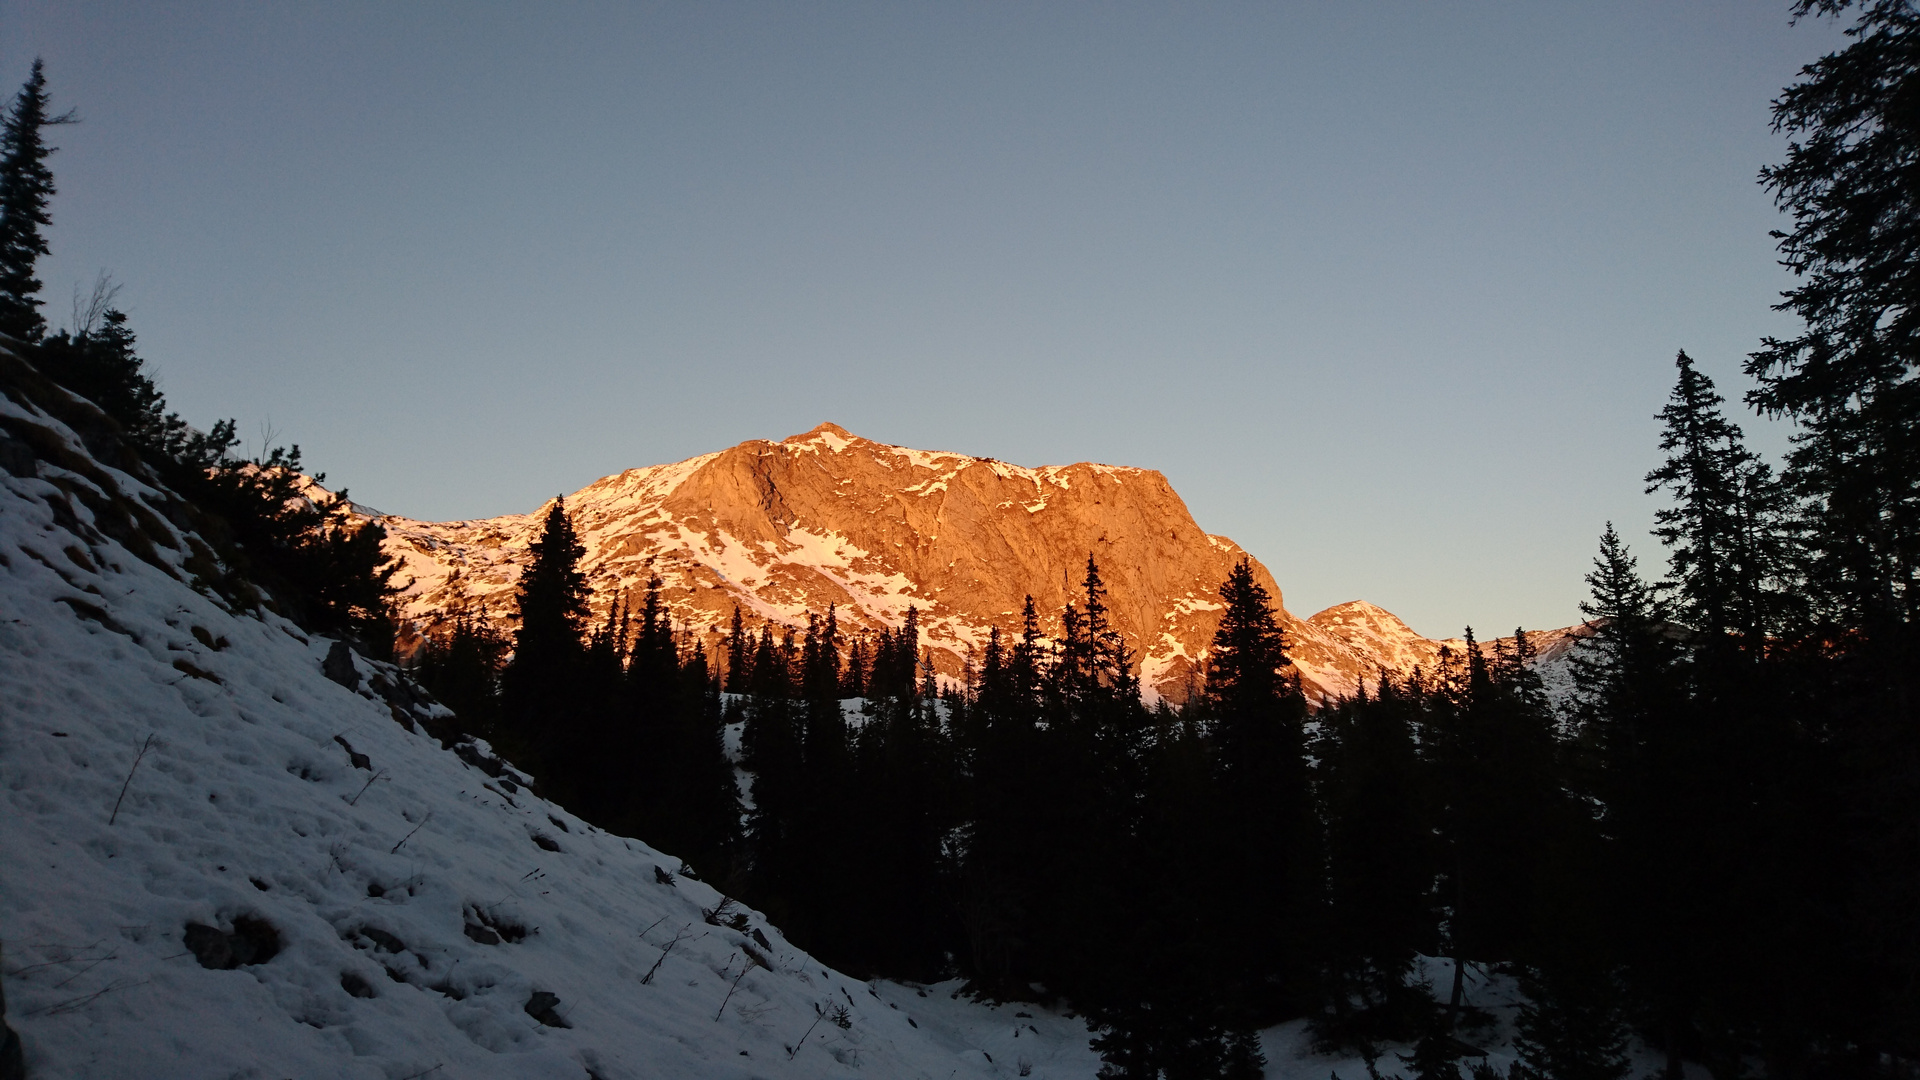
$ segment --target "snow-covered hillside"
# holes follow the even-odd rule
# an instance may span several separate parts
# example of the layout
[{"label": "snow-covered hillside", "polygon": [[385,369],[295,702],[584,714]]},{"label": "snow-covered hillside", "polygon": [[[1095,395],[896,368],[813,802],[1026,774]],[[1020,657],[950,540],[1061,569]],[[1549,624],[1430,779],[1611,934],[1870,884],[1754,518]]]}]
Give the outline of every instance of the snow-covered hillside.
[{"label": "snow-covered hillside", "polygon": [[[527,779],[458,732],[457,720],[398,675],[275,617],[236,613],[192,583],[210,553],[177,523],[189,517],[170,495],[98,459],[113,443],[89,405],[63,397],[58,421],[0,383],[0,630],[0,942],[7,1022],[22,1035],[28,1077],[358,1077],[409,1080],[428,1077],[1091,1077],[1099,1067],[1082,1020],[1032,1004],[979,1004],[948,983],[928,988],[846,977],[789,944],[778,928],[681,872],[677,858],[594,828],[530,792]],[[1299,1022],[1263,1033],[1271,1077],[1362,1076],[1361,1062],[1313,1056]],[[1479,1003],[1504,1016],[1513,1007],[1494,985]],[[0,375],[18,376],[17,362],[0,350]]]},{"label": "snow-covered hillside", "polygon": [[[98,527],[102,497],[158,507],[163,494],[93,460],[70,429],[14,401],[0,400],[7,429],[0,498],[0,918],[9,1023],[22,1034],[30,1077],[666,1077],[1015,1075],[1086,1077],[1096,1068],[1083,1023],[1033,1007],[995,1009],[891,984],[866,984],[821,966],[755,913],[729,908],[714,889],[680,874],[674,858],[593,828],[533,795],[477,743],[451,752],[425,730],[449,722],[442,707],[410,699],[387,672],[354,658],[351,690],[322,673],[331,646],[278,619],[236,615],[186,583],[189,543],[156,513],[144,560]],[[26,447],[54,448],[72,469],[29,457]]]},{"label": "snow-covered hillside", "polygon": [[[1166,478],[1156,471],[1088,463],[1033,469],[961,454],[921,451],[860,438],[830,423],[777,442],[753,440],[716,453],[610,475],[564,498],[581,543],[596,616],[622,598],[633,606],[656,575],[672,619],[717,650],[736,606],[748,620],[797,627],[834,604],[842,630],[898,629],[909,606],[917,608],[923,646],[943,679],[960,680],[995,628],[1017,635],[1024,599],[1035,600],[1044,632],[1058,632],[1061,606],[1079,602],[1088,555],[1096,557],[1107,586],[1110,619],[1135,654],[1146,693],[1182,702],[1200,678],[1222,610],[1217,590],[1235,563],[1246,557],[1272,599],[1308,696],[1315,701],[1350,694],[1382,670],[1407,675],[1417,663],[1430,668],[1445,642],[1424,638],[1386,611],[1356,600],[1303,620],[1286,611],[1277,581],[1232,540],[1203,532]],[[388,530],[387,552],[402,561],[404,614],[425,622],[457,601],[501,616],[511,611],[518,576],[545,518],[545,506],[533,513],[469,521],[427,522],[360,509]]]}]

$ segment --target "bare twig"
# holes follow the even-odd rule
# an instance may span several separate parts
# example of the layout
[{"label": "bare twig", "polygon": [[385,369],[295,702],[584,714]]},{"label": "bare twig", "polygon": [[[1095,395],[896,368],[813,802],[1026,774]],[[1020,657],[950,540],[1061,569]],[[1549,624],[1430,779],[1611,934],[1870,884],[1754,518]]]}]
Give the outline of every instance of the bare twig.
[{"label": "bare twig", "polygon": [[444,1068],[444,1063],[441,1063],[416,1073],[400,1078],[400,1080],[418,1080]]},{"label": "bare twig", "polygon": [[644,940],[648,933],[649,933],[668,917],[664,916],[658,919],[639,935]]},{"label": "bare twig", "polygon": [[0,970],[9,977],[17,977],[27,973],[45,968],[58,966],[78,959],[77,954],[94,949],[101,945],[106,939],[101,938],[87,945],[78,947],[68,947],[55,944],[50,947],[62,949],[67,954],[57,959],[21,967],[11,970],[4,970],[4,966],[0,964]]},{"label": "bare twig", "polygon": [[374,782],[388,778],[387,770],[383,769],[373,775],[353,798],[349,802],[349,806],[353,806],[357,804],[358,799],[371,787]]},{"label": "bare twig", "polygon": [[819,1004],[815,1005],[816,1018],[798,1042],[789,1049],[789,1060],[793,1059],[811,1033],[826,1016],[826,1012]]},{"label": "bare twig", "polygon": [[150,733],[146,738],[131,767],[110,816],[109,826],[111,827],[117,818],[117,814],[126,793],[136,770],[155,740],[155,733]]},{"label": "bare twig", "polygon": [[93,993],[64,1001],[39,1010],[39,1015],[55,1015],[83,1008],[102,996],[111,992],[144,984],[149,980],[139,980],[126,982],[114,982]]},{"label": "bare twig", "polygon": [[110,960],[117,959],[117,953],[109,953],[108,955],[98,958],[60,982],[54,984],[53,988],[61,988],[89,972],[100,964]]},{"label": "bare twig", "polygon": [[735,991],[745,976],[754,966],[750,963],[743,963],[742,969],[733,981],[715,1017],[716,1022],[721,1019],[728,1004]]},{"label": "bare twig", "polygon": [[396,854],[401,846],[424,826],[430,820],[433,812],[429,811],[419,824],[412,830],[398,841],[390,851],[390,854]]},{"label": "bare twig", "polygon": [[660,956],[641,981],[641,985],[649,984],[661,965],[674,948],[686,935],[691,926],[690,922],[664,947]]}]

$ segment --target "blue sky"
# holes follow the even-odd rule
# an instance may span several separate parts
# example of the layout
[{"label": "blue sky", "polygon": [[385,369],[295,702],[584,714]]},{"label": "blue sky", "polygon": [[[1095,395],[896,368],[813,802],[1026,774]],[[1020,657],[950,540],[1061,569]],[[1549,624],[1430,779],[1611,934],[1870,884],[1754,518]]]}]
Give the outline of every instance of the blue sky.
[{"label": "blue sky", "polygon": [[[1840,37],[1830,22],[1789,27],[1785,2],[1236,4],[109,4],[0,0],[0,80],[16,85],[41,54],[57,101],[85,118],[61,133],[47,297],[58,324],[72,289],[106,268],[174,407],[200,425],[231,415],[251,441],[291,441],[363,503],[425,519],[517,513],[605,474],[837,422],[866,437],[1035,465],[1094,460],[1163,470],[1206,530],[1234,537],[1270,566],[1297,614],[1364,597],[1435,635],[1570,623],[1604,521],[1642,538],[1657,503],[1641,493],[1677,348],[1686,348],[1737,403],[1743,355],[1790,324],[1768,307],[1787,282],[1766,232],[1783,224],[1754,175],[1784,150],[1768,126],[1768,100]],[[1742,415],[1757,444],[1778,451],[1785,434]],[[1644,537],[1635,547],[1654,570],[1662,553]]]}]

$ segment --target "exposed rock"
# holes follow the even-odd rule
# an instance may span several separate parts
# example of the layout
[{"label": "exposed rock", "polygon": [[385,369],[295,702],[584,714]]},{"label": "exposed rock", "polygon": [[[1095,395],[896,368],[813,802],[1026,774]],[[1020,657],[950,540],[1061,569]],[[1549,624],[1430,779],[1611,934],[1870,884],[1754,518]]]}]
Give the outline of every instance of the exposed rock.
[{"label": "exposed rock", "polygon": [[[994,626],[1016,633],[1024,598],[1032,594],[1046,631],[1058,631],[1061,607],[1082,598],[1081,582],[1091,553],[1109,590],[1111,618],[1134,652],[1147,690],[1180,701],[1196,685],[1221,611],[1217,590],[1236,561],[1246,557],[1275,604],[1306,690],[1315,697],[1348,693],[1383,666],[1398,673],[1431,661],[1440,647],[1378,608],[1355,602],[1304,621],[1283,610],[1279,586],[1267,570],[1230,539],[1205,533],[1160,472],[1090,463],[1028,469],[987,458],[914,450],[861,439],[830,423],[779,442],[749,441],[722,452],[608,476],[565,498],[587,553],[583,561],[599,616],[619,597],[637,606],[651,575],[659,575],[669,612],[711,647],[719,643],[736,604],[756,628],[763,620],[794,627],[833,604],[845,631],[898,626],[910,604],[918,609],[923,642],[942,676],[960,678]],[[461,595],[497,617],[512,611],[514,586],[545,513],[438,524],[384,516],[388,551],[402,559],[412,583],[402,601],[406,615],[424,620]]]},{"label": "exposed rock", "polygon": [[359,690],[361,678],[354,664],[351,648],[344,642],[336,641],[331,645],[322,665],[323,674],[330,680],[351,690]]},{"label": "exposed rock", "polygon": [[359,769],[371,771],[371,764],[370,759],[367,755],[357,752],[343,736],[335,735],[332,740],[346,750],[352,766]]},{"label": "exposed rock", "polygon": [[0,1080],[25,1080],[24,1054],[20,1036],[5,1022],[6,1010],[4,982],[0,980]]},{"label": "exposed rock", "polygon": [[524,1008],[526,1013],[545,1026],[560,1028],[572,1027],[556,1011],[560,1001],[557,995],[543,990],[534,990]]},{"label": "exposed rock", "polygon": [[253,916],[240,916],[233,919],[234,929],[230,932],[224,932],[215,927],[197,923],[186,923],[182,941],[204,968],[226,970],[245,965],[265,963],[278,954],[282,946],[278,931],[264,920]]},{"label": "exposed rock", "polygon": [[357,933],[365,937],[380,949],[392,953],[399,953],[406,949],[405,944],[396,936],[391,933],[375,927],[362,927]]}]

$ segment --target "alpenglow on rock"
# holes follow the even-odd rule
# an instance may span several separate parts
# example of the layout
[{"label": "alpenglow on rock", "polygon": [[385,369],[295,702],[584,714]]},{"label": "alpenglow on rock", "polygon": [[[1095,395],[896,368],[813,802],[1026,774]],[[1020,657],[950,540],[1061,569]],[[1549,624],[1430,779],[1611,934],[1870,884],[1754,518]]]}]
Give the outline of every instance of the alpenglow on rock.
[{"label": "alpenglow on rock", "polygon": [[[1015,634],[1025,596],[1032,594],[1046,630],[1058,631],[1060,608],[1078,600],[1089,554],[1108,586],[1113,621],[1136,656],[1144,687],[1178,702],[1197,684],[1221,609],[1216,589],[1243,556],[1279,607],[1282,593],[1267,569],[1230,539],[1205,533],[1159,471],[1088,463],[1027,469],[989,458],[909,449],[862,439],[829,422],[779,442],[753,440],[710,455],[612,474],[564,498],[582,542],[597,615],[622,596],[636,606],[654,574],[675,620],[716,646],[737,604],[751,625],[797,626],[834,604],[843,631],[899,625],[910,605],[918,608],[923,643],[941,676],[959,678],[994,626]],[[546,509],[527,514],[438,524],[385,516],[389,550],[406,560],[404,614],[425,620],[461,593],[496,617],[512,612],[514,585]],[[1306,687],[1313,696],[1350,693],[1361,679],[1433,661],[1442,642],[1425,639],[1379,608],[1355,601],[1304,620],[1279,610]]]}]

